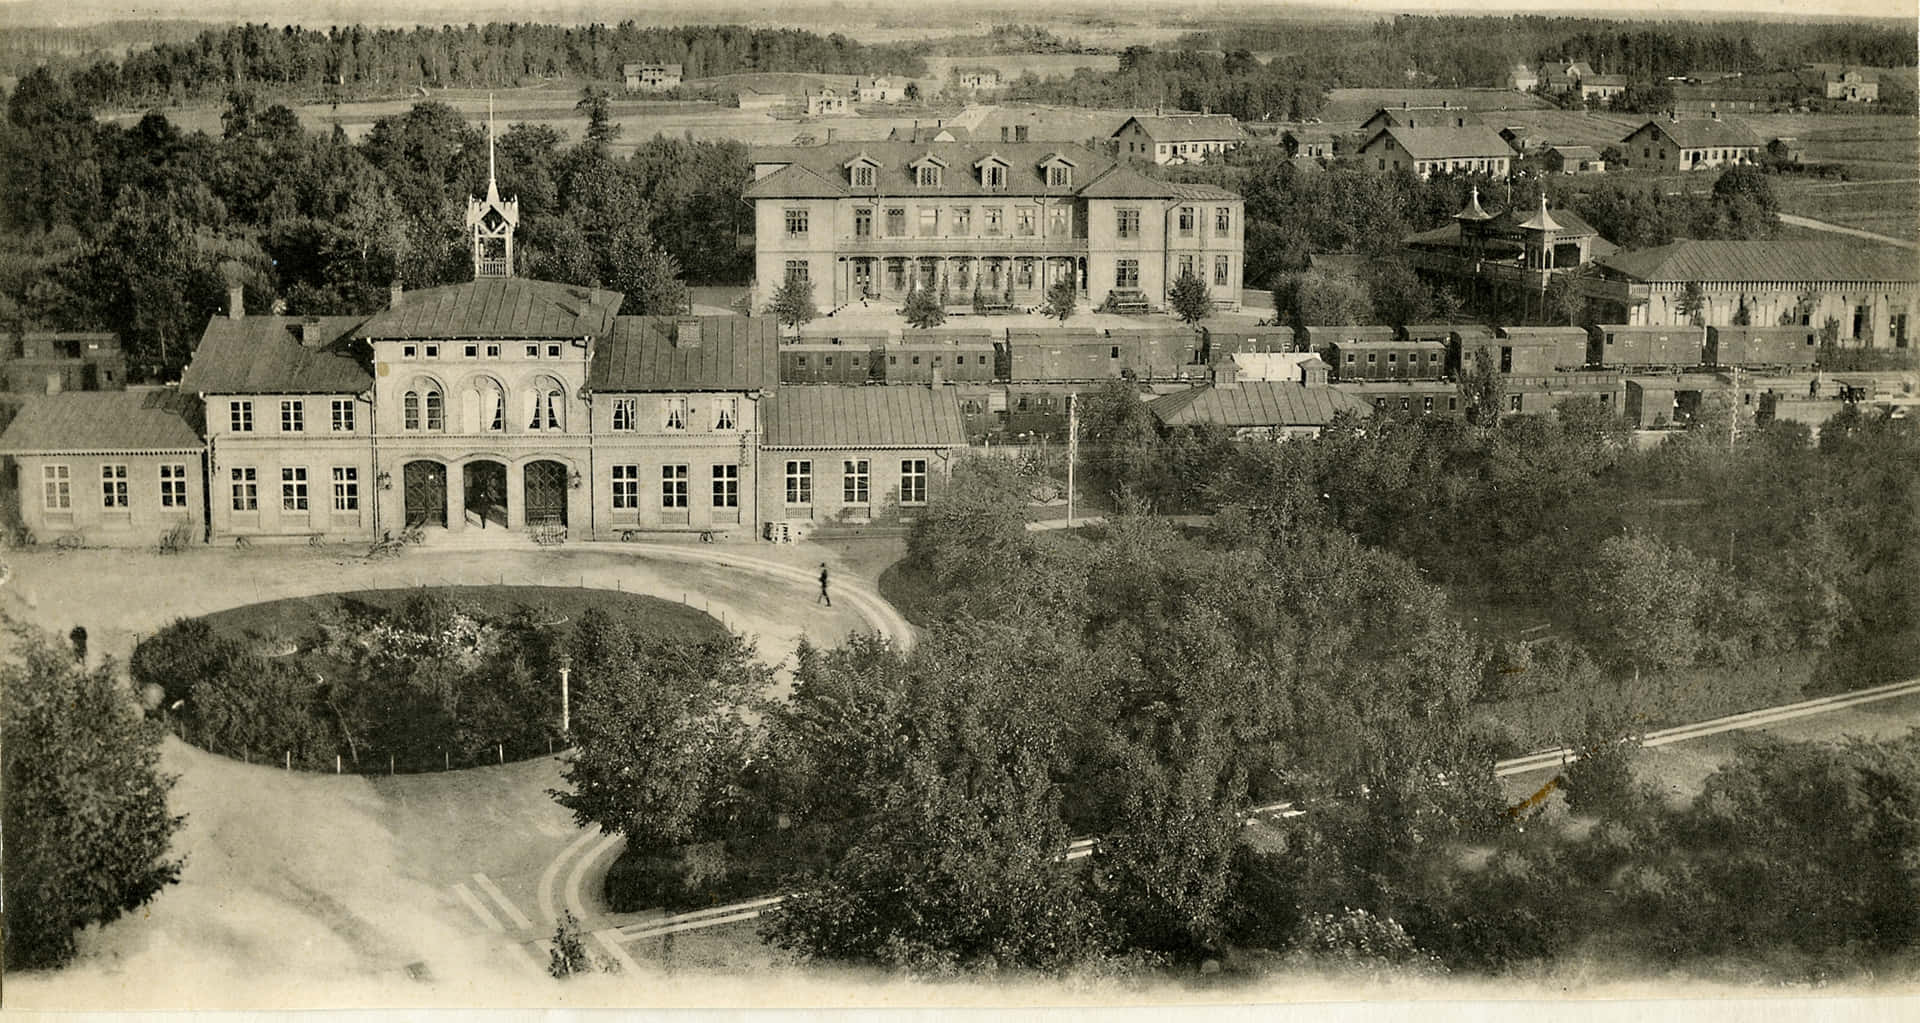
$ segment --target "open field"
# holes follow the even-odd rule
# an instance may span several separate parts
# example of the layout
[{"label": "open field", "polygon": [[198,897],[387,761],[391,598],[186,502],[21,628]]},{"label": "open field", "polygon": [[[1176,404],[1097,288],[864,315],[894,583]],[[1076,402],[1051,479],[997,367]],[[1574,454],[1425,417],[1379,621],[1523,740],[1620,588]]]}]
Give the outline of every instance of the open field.
[{"label": "open field", "polygon": [[1827,222],[1907,239],[1920,238],[1920,178],[1841,182],[1829,181],[1787,181],[1775,185],[1783,211]]},{"label": "open field", "polygon": [[1071,76],[1077,68],[1085,67],[1101,72],[1117,71],[1119,57],[1113,54],[1004,54],[998,55],[926,58],[930,76],[943,83],[953,67],[990,67],[1000,71],[1003,80],[1017,77],[1030,71],[1040,77]]}]

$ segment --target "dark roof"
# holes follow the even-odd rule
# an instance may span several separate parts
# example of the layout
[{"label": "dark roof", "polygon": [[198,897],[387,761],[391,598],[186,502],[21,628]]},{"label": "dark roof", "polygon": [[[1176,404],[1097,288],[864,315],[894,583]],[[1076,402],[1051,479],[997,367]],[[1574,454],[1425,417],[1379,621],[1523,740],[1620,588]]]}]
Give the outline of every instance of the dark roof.
[{"label": "dark roof", "polygon": [[1435,123],[1435,114],[1442,121],[1449,121],[1455,117],[1464,119],[1467,126],[1484,124],[1483,119],[1478,113],[1464,107],[1446,106],[1380,107],[1362,123],[1362,131],[1377,121],[1384,121],[1384,126],[1407,127],[1423,125],[1427,127],[1449,127],[1452,125]]},{"label": "dark roof", "polygon": [[1768,282],[1835,281],[1912,282],[1920,277],[1911,253],[1896,248],[1854,241],[1683,241],[1647,249],[1615,253],[1597,261],[1609,271],[1641,282]]},{"label": "dark roof", "polygon": [[1499,333],[1502,339],[1518,342],[1547,344],[1563,342],[1569,340],[1585,341],[1589,335],[1585,327],[1567,326],[1515,326],[1500,328]]},{"label": "dark roof", "polygon": [[1225,114],[1177,114],[1173,115],[1143,115],[1130,117],[1114,134],[1124,131],[1128,124],[1138,124],[1154,141],[1175,142],[1237,140],[1246,137],[1236,118]]},{"label": "dark roof", "polygon": [[[1113,164],[1112,160],[1080,145],[1051,141],[1007,142],[961,142],[865,141],[800,147],[788,146],[755,148],[751,154],[754,165],[786,164],[785,170],[769,174],[749,184],[742,194],[747,198],[834,197],[844,195],[914,196],[1020,196],[1073,194]],[[916,183],[912,165],[931,152],[947,164],[939,188],[924,188]],[[1008,165],[1007,187],[987,190],[981,183],[975,163],[992,155]],[[1048,186],[1042,167],[1047,158],[1058,153],[1073,163],[1072,187]],[[848,182],[847,163],[863,155],[877,166],[874,188],[852,188]],[[811,175],[788,174],[793,168],[805,168]],[[822,191],[822,181],[832,189]]]},{"label": "dark roof", "polygon": [[1554,145],[1547,148],[1565,160],[1598,160],[1601,154],[1595,147],[1582,145]]},{"label": "dark roof", "polygon": [[179,453],[200,450],[204,444],[195,423],[200,402],[191,394],[167,389],[102,392],[72,392],[28,398],[0,438],[0,453],[21,454],[150,452]]},{"label": "dark roof", "polygon": [[1463,127],[1406,128],[1400,127],[1383,127],[1363,144],[1363,149],[1374,144],[1383,135],[1391,136],[1414,159],[1445,159],[1512,157],[1513,149],[1498,132],[1484,125],[1471,125]]},{"label": "dark roof", "polygon": [[1289,381],[1251,381],[1224,388],[1205,384],[1148,401],[1148,409],[1167,426],[1208,423],[1232,427],[1325,426],[1342,410],[1367,415],[1371,409],[1364,400],[1330,386],[1306,385]]},{"label": "dark roof", "polygon": [[1742,122],[1708,117],[1682,120],[1650,120],[1625,137],[1629,139],[1651,127],[1664,134],[1681,148],[1734,147],[1758,147],[1762,145],[1760,138]]},{"label": "dark roof", "polygon": [[1119,376],[1120,360],[1110,354],[1118,344],[1096,331],[1047,330],[1013,330],[1009,332],[1010,378],[1012,382],[1084,380]]},{"label": "dark roof", "polygon": [[617,292],[517,277],[490,277],[403,294],[400,305],[372,315],[355,334],[370,339],[539,338],[604,337],[624,297]]},{"label": "dark roof", "polygon": [[1189,200],[1228,200],[1241,198],[1238,194],[1227,189],[1202,183],[1168,182],[1165,186],[1173,198]]},{"label": "dark roof", "polygon": [[353,331],[363,318],[335,316],[315,318],[321,344],[316,348],[305,347],[300,340],[304,317],[247,316],[237,320],[217,315],[210,320],[180,382],[181,391],[192,394],[314,393],[357,394],[371,387],[373,378],[364,357],[364,347],[352,341]]},{"label": "dark roof", "polygon": [[[771,318],[738,316],[650,317],[621,316],[614,320],[612,332],[596,344],[586,378],[589,391],[747,391],[773,387],[778,380],[777,325]],[[699,321],[700,340],[697,346],[676,345],[680,322]]]},{"label": "dark roof", "polygon": [[[1153,199],[1174,197],[1174,184],[1149,177],[1127,166],[1115,166],[1079,190],[1078,194],[1085,198],[1116,199]],[[1229,196],[1233,193],[1223,193]]]},{"label": "dark roof", "polygon": [[962,447],[968,442],[955,391],[948,387],[894,386],[791,385],[783,387],[762,402],[760,419],[765,448],[919,448]]}]

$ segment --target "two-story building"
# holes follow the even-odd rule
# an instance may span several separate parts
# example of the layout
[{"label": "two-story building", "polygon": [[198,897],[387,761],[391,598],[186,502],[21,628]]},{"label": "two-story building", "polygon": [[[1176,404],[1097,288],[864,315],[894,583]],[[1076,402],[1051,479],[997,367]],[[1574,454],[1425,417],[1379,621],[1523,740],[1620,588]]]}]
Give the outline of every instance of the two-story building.
[{"label": "two-story building", "polygon": [[1514,150],[1496,131],[1483,125],[1469,125],[1461,127],[1384,127],[1374,133],[1356,150],[1362,167],[1375,170],[1406,170],[1424,179],[1434,172],[1482,174],[1504,178],[1510,171]]},{"label": "two-story building", "polygon": [[1760,138],[1743,123],[1716,116],[1707,118],[1685,119],[1651,119],[1626,137],[1619,143],[1627,165],[1637,170],[1659,173],[1669,173],[1751,162],[1763,144]]},{"label": "two-story building", "polygon": [[627,93],[666,91],[678,87],[682,81],[682,65],[677,63],[627,63],[623,65],[624,88]]},{"label": "two-story building", "polygon": [[1247,136],[1237,120],[1229,115],[1202,114],[1142,115],[1130,117],[1112,135],[1117,153],[1132,159],[1149,160],[1157,164],[1203,162],[1210,157],[1237,148],[1245,143]]},{"label": "two-story building", "polygon": [[1356,133],[1362,139],[1370,138],[1380,130],[1390,127],[1413,128],[1460,128],[1485,124],[1480,115],[1464,107],[1455,106],[1448,100],[1437,106],[1414,106],[1406,102],[1396,106],[1378,108],[1361,126]]},{"label": "two-story building", "polygon": [[1582,99],[1590,103],[1597,102],[1608,103],[1624,93],[1628,85],[1627,77],[1620,75],[1601,75],[1595,74],[1579,80],[1578,88]]},{"label": "two-story building", "polygon": [[854,102],[863,103],[898,103],[905,99],[905,82],[882,76],[859,76],[854,79],[851,90],[851,96]]},{"label": "two-story building", "polygon": [[1166,289],[1184,268],[1210,283],[1217,303],[1237,306],[1243,265],[1243,201],[1225,189],[1152,180],[1082,146],[1051,143],[945,143],[868,142],[757,150],[754,180],[744,192],[756,208],[755,308],[764,308],[781,282],[794,277],[814,284],[816,304],[829,310],[865,298],[900,301],[917,288],[933,289],[956,307],[981,299],[1008,306],[1038,304],[1055,280],[1072,279],[1087,304],[1104,305],[1117,293],[1142,296],[1148,305],[1164,306]]}]

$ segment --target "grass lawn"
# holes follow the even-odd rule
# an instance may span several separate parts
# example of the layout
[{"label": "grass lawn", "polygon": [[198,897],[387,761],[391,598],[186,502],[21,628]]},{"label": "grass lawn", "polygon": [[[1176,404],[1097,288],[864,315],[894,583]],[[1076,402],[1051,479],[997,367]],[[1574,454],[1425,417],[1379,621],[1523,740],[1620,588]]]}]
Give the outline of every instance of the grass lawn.
[{"label": "grass lawn", "polygon": [[675,634],[698,640],[725,634],[720,623],[702,611],[679,603],[642,595],[592,588],[509,585],[410,587],[356,591],[259,603],[225,610],[204,617],[217,632],[239,638],[280,635],[308,640],[320,640],[320,623],[325,616],[355,602],[393,610],[417,593],[432,593],[456,602],[489,617],[507,617],[523,606],[541,607],[573,620],[589,608],[598,608],[626,621],[635,632]]},{"label": "grass lawn", "polygon": [[1784,212],[1895,237],[1913,239],[1920,236],[1920,182],[1893,180],[1839,182],[1831,180],[1779,180],[1774,186]]}]

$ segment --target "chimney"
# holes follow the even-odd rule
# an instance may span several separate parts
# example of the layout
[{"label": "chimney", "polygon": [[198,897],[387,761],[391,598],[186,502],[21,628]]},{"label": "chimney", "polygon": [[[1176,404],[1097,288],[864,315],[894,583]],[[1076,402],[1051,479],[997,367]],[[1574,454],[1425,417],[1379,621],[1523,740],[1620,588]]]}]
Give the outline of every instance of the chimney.
[{"label": "chimney", "polygon": [[701,322],[694,318],[682,318],[677,320],[673,344],[675,348],[686,349],[699,348],[701,340]]},{"label": "chimney", "polygon": [[322,347],[322,334],[320,328],[320,320],[316,317],[308,316],[300,323],[300,336],[303,347],[311,349]]},{"label": "chimney", "polygon": [[233,320],[241,320],[244,316],[244,287],[239,284],[231,284],[228,288],[228,317]]},{"label": "chimney", "polygon": [[1441,105],[1442,109],[1450,109],[1450,99],[1443,98]]},{"label": "chimney", "polygon": [[1237,388],[1238,376],[1238,365],[1231,356],[1230,357],[1212,367],[1212,383],[1215,388],[1221,390],[1230,390]]},{"label": "chimney", "polygon": [[921,124],[918,118],[913,121],[913,132],[911,137],[911,141],[916,143],[920,141],[920,130]]},{"label": "chimney", "polygon": [[402,281],[395,280],[390,283],[389,292],[389,308],[396,308],[402,303],[403,297],[403,286]]},{"label": "chimney", "polygon": [[1408,100],[1403,99],[1400,104],[1402,109],[1408,109],[1410,104]]}]

